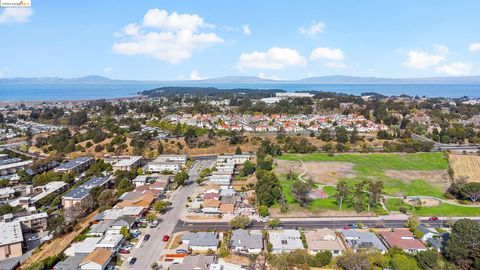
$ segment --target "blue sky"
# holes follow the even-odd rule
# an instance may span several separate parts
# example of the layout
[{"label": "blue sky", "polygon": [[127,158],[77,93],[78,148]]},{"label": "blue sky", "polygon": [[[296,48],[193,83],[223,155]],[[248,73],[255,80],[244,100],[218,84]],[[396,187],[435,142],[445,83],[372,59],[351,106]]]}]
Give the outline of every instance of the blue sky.
[{"label": "blue sky", "polygon": [[480,75],[480,20],[478,16],[480,1],[426,1],[420,0],[404,1],[277,1],[121,1],[107,0],[59,1],[55,0],[39,1],[33,0],[31,9],[0,10],[0,77],[41,77],[46,76],[75,77],[93,74],[122,79],[141,79],[158,80],[197,79],[231,75],[251,75],[269,78],[290,79],[336,74],[362,76],[393,77]]}]

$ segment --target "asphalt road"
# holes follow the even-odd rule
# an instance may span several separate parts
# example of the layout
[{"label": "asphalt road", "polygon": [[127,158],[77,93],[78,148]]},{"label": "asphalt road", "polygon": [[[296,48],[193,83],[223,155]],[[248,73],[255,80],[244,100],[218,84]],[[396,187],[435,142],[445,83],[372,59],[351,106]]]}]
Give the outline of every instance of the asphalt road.
[{"label": "asphalt road", "polygon": [[134,248],[127,258],[135,257],[138,259],[134,265],[130,265],[127,261],[123,263],[121,269],[151,269],[151,265],[156,261],[157,261],[164,248],[163,235],[172,235],[183,209],[188,197],[192,194],[197,185],[194,181],[202,170],[213,165],[213,160],[200,160],[195,162],[191,169],[188,171],[190,176],[189,181],[194,182],[191,184],[180,188],[176,193],[171,200],[172,208],[166,213],[160,217],[161,221],[159,225],[155,228],[148,229],[143,235],[147,234],[151,235],[150,240],[142,243],[138,248]]},{"label": "asphalt road", "polygon": [[[333,217],[328,220],[321,220],[287,221],[281,222],[281,228],[286,229],[316,229],[323,228],[340,229],[348,226],[354,224],[362,223],[370,228],[381,225],[386,228],[404,228],[405,220],[364,220],[360,219],[344,220],[337,220]],[[201,223],[197,222],[191,223],[179,221],[176,226],[174,232],[194,230],[225,230],[229,229],[228,223],[224,222],[205,222]],[[445,225],[445,221],[441,220],[435,221],[424,220],[421,223],[431,227],[440,227]],[[260,222],[252,224],[249,228],[258,230],[266,228],[266,223]]]}]

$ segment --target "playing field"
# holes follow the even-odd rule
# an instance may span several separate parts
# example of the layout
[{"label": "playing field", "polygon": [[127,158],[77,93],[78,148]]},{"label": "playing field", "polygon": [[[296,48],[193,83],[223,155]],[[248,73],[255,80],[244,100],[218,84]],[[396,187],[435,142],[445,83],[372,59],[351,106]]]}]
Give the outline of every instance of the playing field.
[{"label": "playing field", "polygon": [[450,165],[453,170],[455,179],[466,177],[466,180],[470,182],[480,182],[480,156],[460,155],[450,154],[449,159]]},{"label": "playing field", "polygon": [[[448,163],[442,153],[429,153],[401,154],[395,153],[339,154],[329,156],[323,152],[303,155],[291,154],[285,154],[279,157],[280,163],[283,160],[294,162],[304,161],[305,164],[320,163],[323,167],[327,167],[331,163],[337,167],[339,163],[352,164],[351,168],[351,172],[346,173],[343,166],[342,171],[338,172],[335,182],[339,180],[345,180],[350,183],[354,183],[368,179],[373,180],[380,180],[384,182],[384,192],[389,195],[404,196],[423,195],[439,197],[443,197],[444,191],[450,183],[446,171],[448,167]],[[332,173],[331,171],[323,177],[307,166],[307,177],[310,176],[315,182],[320,183],[332,184],[331,179]],[[330,179],[330,182],[326,182],[325,179]]]}]

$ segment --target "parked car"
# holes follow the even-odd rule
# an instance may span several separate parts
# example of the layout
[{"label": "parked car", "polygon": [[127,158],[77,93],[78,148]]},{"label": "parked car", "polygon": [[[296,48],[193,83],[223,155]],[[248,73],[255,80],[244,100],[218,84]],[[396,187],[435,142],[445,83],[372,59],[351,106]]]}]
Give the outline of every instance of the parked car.
[{"label": "parked car", "polygon": [[128,250],[124,249],[120,249],[119,252],[121,254],[128,254],[131,252]]},{"label": "parked car", "polygon": [[343,230],[349,230],[351,228],[349,226],[345,226],[344,225]]},{"label": "parked car", "polygon": [[434,216],[432,217],[430,217],[429,220],[432,221],[437,221],[440,219],[438,217]]},{"label": "parked car", "polygon": [[146,234],[144,237],[144,241],[148,241],[150,237],[150,234]]},{"label": "parked car", "polygon": [[158,226],[159,222],[158,221],[154,221],[150,223],[149,227],[152,228],[156,228]]},{"label": "parked car", "polygon": [[137,259],[136,257],[132,257],[129,262],[130,265],[136,264],[134,263],[138,260]]},{"label": "parked car", "polygon": [[168,235],[164,235],[163,237],[163,241],[166,242],[170,239],[170,236]]},{"label": "parked car", "polygon": [[183,249],[177,249],[176,252],[178,254],[188,254],[188,251]]}]

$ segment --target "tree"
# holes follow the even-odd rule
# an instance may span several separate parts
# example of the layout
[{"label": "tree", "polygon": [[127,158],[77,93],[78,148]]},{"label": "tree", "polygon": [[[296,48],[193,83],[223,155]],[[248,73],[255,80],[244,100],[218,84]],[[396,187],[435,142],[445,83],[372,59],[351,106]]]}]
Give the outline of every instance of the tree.
[{"label": "tree", "polygon": [[151,268],[153,270],[157,270],[159,268],[159,264],[157,262],[153,262],[155,263],[152,263]]},{"label": "tree", "polygon": [[480,182],[471,182],[466,184],[465,184],[461,190],[461,193],[463,193],[465,198],[466,197],[469,198],[473,203],[477,202],[480,197]]},{"label": "tree", "polygon": [[347,252],[337,258],[337,265],[341,268],[345,270],[368,270],[371,268],[371,264],[368,257],[368,253],[355,253],[348,251]]},{"label": "tree", "polygon": [[272,172],[263,170],[256,171],[257,182],[255,186],[255,190],[257,198],[257,203],[260,205],[264,205],[269,207],[276,203],[283,195],[279,180],[276,175]]},{"label": "tree", "polygon": [[380,203],[382,195],[383,185],[383,181],[377,181],[373,182],[368,180],[367,185],[367,190],[369,195],[368,200],[368,211],[370,211],[370,207],[371,205],[375,207]]},{"label": "tree", "polygon": [[311,184],[309,183],[298,180],[293,184],[292,189],[292,193],[295,199],[299,202],[302,207],[307,206],[310,201]]},{"label": "tree", "polygon": [[241,215],[234,217],[229,223],[229,227],[233,229],[244,229],[250,225],[251,223],[251,221],[249,217],[242,215]]},{"label": "tree", "polygon": [[391,263],[394,269],[397,270],[420,270],[415,260],[416,259],[414,259],[403,254],[395,254],[392,258]]},{"label": "tree", "polygon": [[97,200],[99,205],[102,206],[110,207],[114,205],[117,201],[118,198],[114,190],[112,189],[105,189],[99,195]]},{"label": "tree", "polygon": [[332,140],[331,131],[329,129],[325,128],[321,130],[320,137],[322,141],[328,142]]},{"label": "tree", "polygon": [[439,258],[438,253],[432,250],[428,250],[426,251],[421,251],[416,254],[415,257],[417,261],[418,265],[421,269],[429,270],[429,269],[433,270],[438,269],[439,265],[438,264],[438,260]]},{"label": "tree", "polygon": [[451,231],[450,238],[447,242],[445,249],[445,257],[450,261],[456,264],[461,269],[477,269],[480,264],[480,250],[479,246],[480,240],[480,226],[478,222],[467,219],[461,219],[454,223]]},{"label": "tree", "polygon": [[281,226],[281,220],[277,218],[273,218],[275,219],[272,219],[267,222],[267,226],[273,229],[274,228]]},{"label": "tree", "polygon": [[240,146],[237,146],[235,152],[236,155],[241,155],[242,154],[242,150],[241,150]]},{"label": "tree", "polygon": [[184,171],[183,170],[179,172],[174,176],[174,177],[175,182],[180,186],[180,185],[184,185],[187,180],[189,179],[189,175]]},{"label": "tree", "polygon": [[125,226],[123,226],[122,228],[121,226],[120,233],[124,238],[124,239],[128,241],[131,237],[131,235],[129,229]]},{"label": "tree", "polygon": [[337,203],[339,204],[339,208],[342,209],[343,203],[346,197],[350,194],[350,190],[348,186],[347,182],[342,180],[343,181],[338,182],[337,185],[337,194],[336,192]]},{"label": "tree", "polygon": [[332,257],[332,253],[330,251],[326,250],[326,251],[319,252],[316,254],[315,255],[310,264],[311,266],[318,267],[322,267],[328,265],[331,261]]},{"label": "tree", "polygon": [[157,220],[157,215],[155,213],[151,212],[146,215],[146,220],[149,222],[153,222]]},{"label": "tree", "polygon": [[409,230],[413,232],[420,223],[419,218],[417,216],[411,215],[413,216],[409,216],[406,223],[405,222],[405,226],[409,228]]},{"label": "tree", "polygon": [[355,190],[353,198],[353,207],[357,212],[361,212],[365,210],[365,200],[364,196],[365,194],[363,188],[364,190],[364,182],[360,182],[355,185]]},{"label": "tree", "polygon": [[163,145],[159,140],[157,148],[157,153],[160,155],[164,153],[164,147]]},{"label": "tree", "polygon": [[345,127],[341,126],[335,129],[336,137],[336,141],[344,144],[349,141],[348,133]]},{"label": "tree", "polygon": [[157,212],[159,213],[162,212],[168,207],[169,203],[169,202],[161,200],[162,201],[156,201],[153,205],[153,209]]},{"label": "tree", "polygon": [[258,210],[259,214],[261,217],[265,217],[269,216],[269,209],[268,207],[264,205],[260,205]]},{"label": "tree", "polygon": [[253,174],[255,171],[255,164],[248,160],[244,163],[244,165],[241,171],[241,175],[243,176],[247,176]]}]

